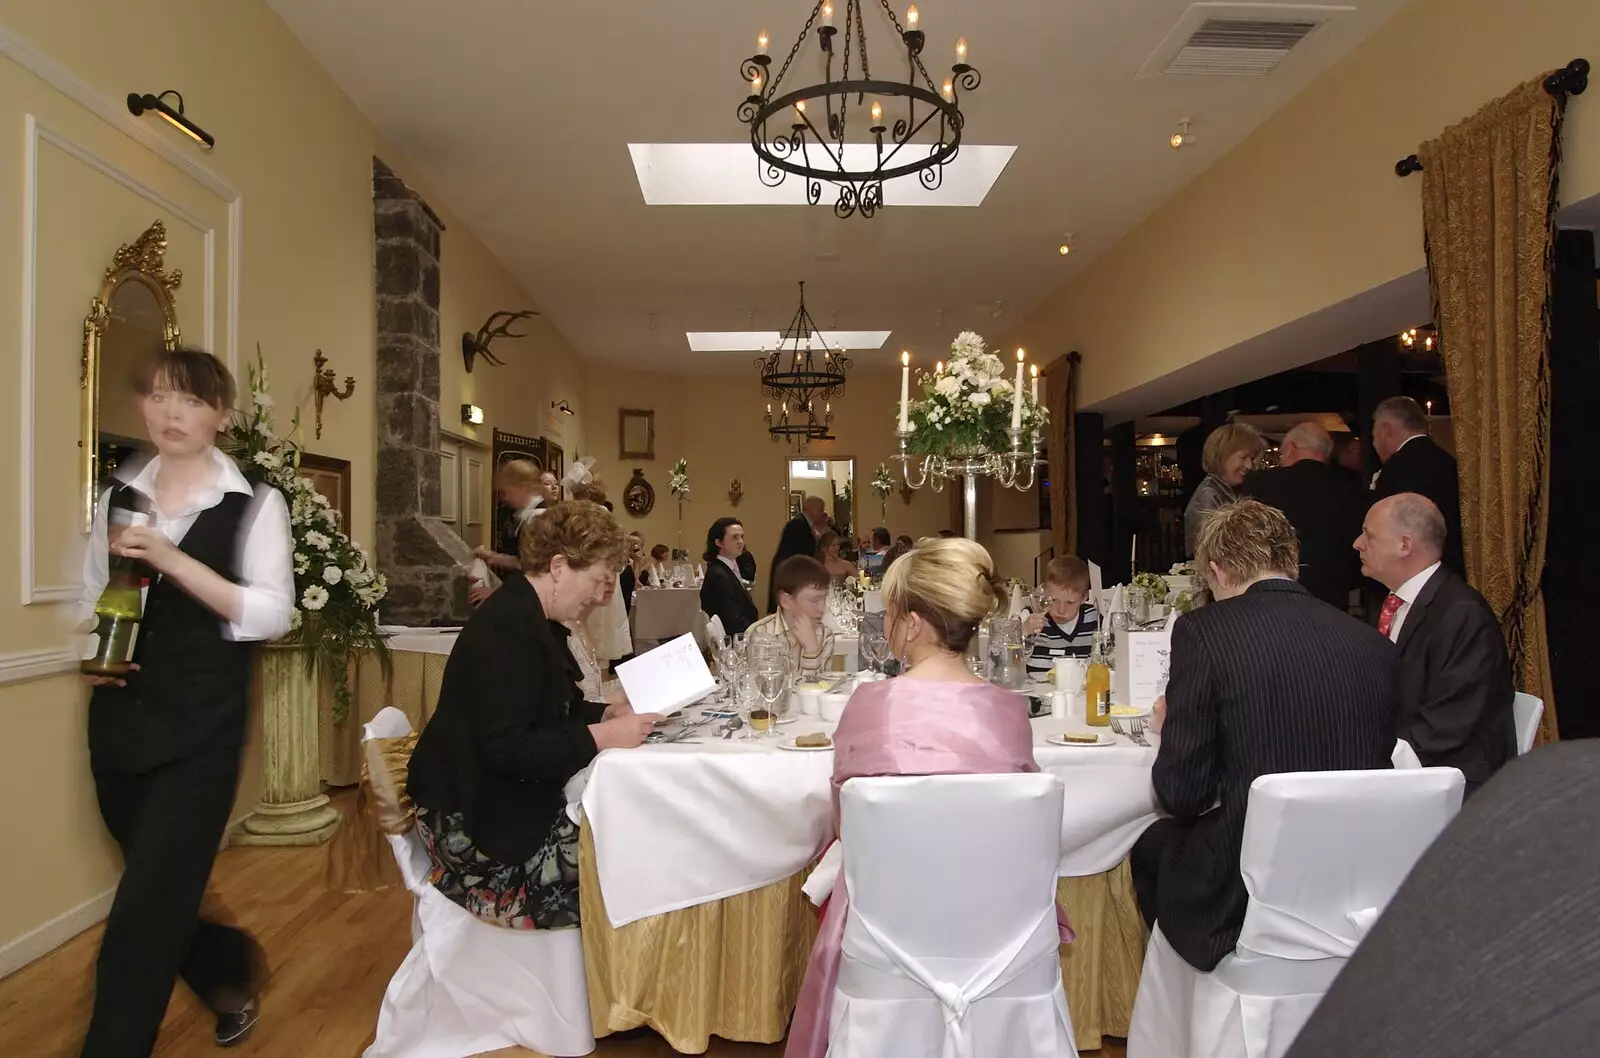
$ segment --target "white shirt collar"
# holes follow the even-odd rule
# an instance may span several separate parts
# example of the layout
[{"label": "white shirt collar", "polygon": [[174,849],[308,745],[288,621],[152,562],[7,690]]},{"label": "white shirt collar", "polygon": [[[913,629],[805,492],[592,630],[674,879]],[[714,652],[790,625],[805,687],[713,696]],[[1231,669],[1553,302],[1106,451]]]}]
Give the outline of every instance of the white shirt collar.
[{"label": "white shirt collar", "polygon": [[[188,508],[182,511],[162,512],[165,517],[176,518],[215,506],[230,491],[252,496],[254,490],[233,459],[214,446],[211,449],[212,462],[218,467],[218,474],[211,486],[194,495]],[[154,501],[156,493],[156,482],[161,464],[161,455],[156,455],[140,465],[123,463],[114,475],[118,480]]]},{"label": "white shirt collar", "polygon": [[[1396,453],[1405,447],[1406,445],[1419,438],[1429,436],[1428,434],[1424,433],[1420,434],[1415,434],[1408,437],[1397,446]],[[1391,454],[1391,460],[1393,457]]]},{"label": "white shirt collar", "polygon": [[1408,605],[1413,604],[1433,575],[1440,569],[1442,563],[1437,561],[1432,564],[1400,585],[1393,593]]},{"label": "white shirt collar", "polygon": [[736,560],[720,554],[717,556],[729,569],[733,571],[736,577],[742,581],[742,577]]}]

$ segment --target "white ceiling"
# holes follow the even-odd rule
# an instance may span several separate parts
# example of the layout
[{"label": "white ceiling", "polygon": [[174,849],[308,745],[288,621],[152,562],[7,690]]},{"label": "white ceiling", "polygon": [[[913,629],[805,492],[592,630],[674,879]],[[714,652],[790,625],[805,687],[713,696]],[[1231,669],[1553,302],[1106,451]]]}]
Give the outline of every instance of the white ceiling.
[{"label": "white ceiling", "polygon": [[[644,205],[627,146],[631,142],[736,142],[748,134],[733,112],[747,90],[738,69],[764,27],[780,63],[813,6],[806,0],[450,0],[269,0],[276,11],[404,157],[518,279],[576,348],[591,361],[678,372],[749,371],[748,354],[688,352],[685,331],[781,328],[794,313],[796,280],[807,280],[807,305],[822,328],[894,330],[885,349],[854,356],[859,367],[889,368],[903,346],[932,362],[958,330],[972,328],[994,338],[1222,155],[1407,1],[1344,0],[1355,9],[1318,30],[1269,77],[1134,77],[1189,7],[1189,0],[919,0],[929,74],[942,78],[958,35],[967,37],[983,88],[965,97],[966,142],[1019,147],[982,206],[974,208],[888,208],[873,219],[837,219],[823,206],[672,207]],[[879,69],[892,68],[888,23],[875,6],[868,11],[868,43]],[[1186,116],[1197,141],[1175,152],[1166,140]],[[1075,252],[1062,258],[1056,248],[1070,230]]]}]

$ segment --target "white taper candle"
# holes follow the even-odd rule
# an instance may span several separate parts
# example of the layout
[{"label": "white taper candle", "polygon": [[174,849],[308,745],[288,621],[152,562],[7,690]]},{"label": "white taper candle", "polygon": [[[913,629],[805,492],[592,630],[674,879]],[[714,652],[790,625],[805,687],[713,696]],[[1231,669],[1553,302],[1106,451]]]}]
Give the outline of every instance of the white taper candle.
[{"label": "white taper candle", "polygon": [[1025,351],[1019,347],[1017,351],[1017,361],[1011,422],[1011,429],[1016,430],[1020,429],[1022,416],[1022,401]]},{"label": "white taper candle", "polygon": [[899,432],[904,433],[909,432],[909,351],[903,351],[901,355],[902,373],[900,388]]}]

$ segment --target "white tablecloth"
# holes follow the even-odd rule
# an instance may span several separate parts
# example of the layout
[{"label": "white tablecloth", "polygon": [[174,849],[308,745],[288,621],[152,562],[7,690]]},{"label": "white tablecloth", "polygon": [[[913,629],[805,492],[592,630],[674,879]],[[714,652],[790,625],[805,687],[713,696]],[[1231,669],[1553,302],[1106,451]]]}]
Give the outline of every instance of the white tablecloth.
[{"label": "white tablecloth", "polygon": [[[581,790],[568,786],[580,800],[595,844],[600,886],[613,927],[750,891],[794,875],[805,867],[832,837],[830,781],[833,753],[780,751],[772,739],[741,741],[715,739],[603,752],[591,765]],[[1082,723],[1041,718],[1033,721],[1037,763],[1066,784],[1061,876],[1091,875],[1114,867],[1159,812],[1149,777],[1156,752],[1117,735],[1114,746],[1077,748],[1047,744],[1045,738]],[[781,728],[785,739],[810,731],[830,731],[833,725],[809,717]]]},{"label": "white tablecloth", "polygon": [[391,652],[411,652],[450,655],[459,634],[460,628],[440,629],[416,628],[404,628],[392,625],[383,631],[393,632],[386,641]]}]

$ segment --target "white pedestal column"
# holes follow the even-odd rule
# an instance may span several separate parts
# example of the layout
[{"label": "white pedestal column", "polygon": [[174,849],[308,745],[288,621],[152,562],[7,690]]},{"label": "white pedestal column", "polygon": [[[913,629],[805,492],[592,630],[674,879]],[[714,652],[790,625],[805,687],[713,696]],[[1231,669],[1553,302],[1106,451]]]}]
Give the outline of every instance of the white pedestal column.
[{"label": "white pedestal column", "polygon": [[263,719],[262,746],[263,771],[261,796],[232,843],[246,845],[316,845],[327,841],[339,826],[340,816],[322,791],[318,737],[319,681],[316,665],[305,662],[298,648],[267,645],[258,652]]}]

